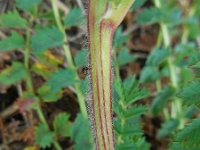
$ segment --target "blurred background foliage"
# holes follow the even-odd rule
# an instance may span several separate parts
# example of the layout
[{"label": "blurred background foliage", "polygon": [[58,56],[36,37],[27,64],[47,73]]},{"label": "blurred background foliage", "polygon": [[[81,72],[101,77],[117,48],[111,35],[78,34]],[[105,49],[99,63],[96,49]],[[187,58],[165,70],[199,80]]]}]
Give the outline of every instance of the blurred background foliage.
[{"label": "blurred background foliage", "polygon": [[[88,78],[90,67],[87,60],[87,27],[86,23],[87,5],[86,0],[0,0],[0,131],[0,149],[11,150],[65,149],[86,150],[94,149],[89,120],[87,113],[87,103],[90,103],[90,92]],[[200,119],[199,115],[200,91],[200,0],[136,0],[121,25],[115,33],[113,41],[113,70],[114,74],[113,89],[113,124],[115,133],[117,150],[177,150],[183,150],[200,149]]]}]

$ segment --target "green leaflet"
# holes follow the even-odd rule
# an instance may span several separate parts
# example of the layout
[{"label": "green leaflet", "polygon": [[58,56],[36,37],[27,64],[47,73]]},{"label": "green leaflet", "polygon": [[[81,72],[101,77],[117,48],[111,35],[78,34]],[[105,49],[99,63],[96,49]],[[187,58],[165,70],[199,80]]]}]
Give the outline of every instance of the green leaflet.
[{"label": "green leaflet", "polygon": [[183,129],[177,134],[176,138],[178,141],[182,143],[182,145],[199,146],[200,140],[199,136],[200,132],[200,118],[196,118],[198,119],[193,119],[191,123],[190,123]]},{"label": "green leaflet", "polygon": [[160,23],[162,22],[170,24],[172,26],[178,25],[184,22],[183,18],[182,20],[181,18],[180,20],[182,13],[181,9],[177,8],[178,7],[172,8],[171,8],[169,4],[161,8],[154,7],[146,8],[140,13],[136,19],[136,22],[142,25],[146,25],[151,24]]},{"label": "green leaflet", "polygon": [[88,56],[87,51],[89,50],[85,49],[83,49],[79,52],[78,52],[75,58],[75,63],[77,67],[82,67],[87,65],[88,63],[87,54]]},{"label": "green leaflet", "polygon": [[148,57],[147,62],[146,60],[146,65],[153,66],[158,66],[165,61],[170,54],[170,52],[168,48],[163,48],[161,49],[154,49],[150,54]]},{"label": "green leaflet", "polygon": [[161,138],[168,136],[173,132],[175,131],[175,128],[176,130],[179,124],[179,120],[175,119],[172,119],[168,121],[163,124],[161,129],[160,129],[158,133],[158,137]]},{"label": "green leaflet", "polygon": [[65,16],[64,20],[64,24],[68,27],[74,26],[78,26],[84,23],[85,17],[83,14],[81,9],[76,7],[72,9],[71,9],[69,13]]},{"label": "green leaflet", "polygon": [[0,42],[0,51],[11,51],[19,48],[23,48],[25,44],[24,38],[16,32],[13,31],[11,35],[12,36],[10,36],[6,38],[1,41]]},{"label": "green leaflet", "polygon": [[[115,149],[119,150],[123,150],[125,149],[129,150],[136,149],[142,149],[146,150],[150,147],[149,146],[145,140],[143,139],[142,134],[143,134],[140,126],[141,126],[140,121],[140,116],[146,112],[147,110],[146,106],[133,104],[135,101],[139,100],[148,96],[148,92],[146,90],[142,89],[139,88],[139,84],[134,76],[130,76],[122,83],[118,80],[114,79],[114,88],[113,92],[114,96],[113,109],[117,116],[114,122],[114,127],[116,135],[116,139],[120,138],[122,140],[121,143],[117,143]],[[128,96],[130,98],[128,102],[127,100]]]},{"label": "green leaflet", "polygon": [[92,149],[93,146],[91,137],[91,133],[89,128],[90,128],[88,120],[85,119],[82,115],[83,114],[78,114],[78,115],[72,127],[72,138],[75,142],[75,150],[87,150]]},{"label": "green leaflet", "polygon": [[132,55],[131,53],[130,55],[128,48],[123,48],[119,53],[117,60],[118,58],[118,64],[121,66],[131,62],[135,60],[136,60],[137,57]]},{"label": "green leaflet", "polygon": [[54,133],[50,131],[46,125],[44,124],[39,124],[35,129],[35,140],[36,144],[37,144],[42,148],[46,148],[50,146],[54,141]]},{"label": "green leaflet", "polygon": [[[115,119],[114,122],[114,128],[116,133],[119,134],[123,135],[124,136],[133,136],[133,135],[135,136],[142,135],[142,132],[140,126],[140,121],[139,117],[135,117],[133,118],[127,119],[125,123],[125,124],[122,125],[120,120],[118,119],[120,118]],[[134,124],[134,129],[133,127]]]},{"label": "green leaflet", "polygon": [[153,100],[153,103],[151,105],[151,111],[155,114],[157,114],[161,112],[165,106],[166,104],[175,93],[175,89],[171,87],[164,87],[157,95]]},{"label": "green leaflet", "polygon": [[179,98],[183,99],[186,104],[198,104],[196,105],[200,104],[200,91],[199,93],[200,85],[200,81],[198,80],[196,81],[194,81],[188,84],[179,91],[177,95]]},{"label": "green leaflet", "polygon": [[60,95],[59,93],[62,91],[62,88],[65,88],[70,86],[76,83],[77,82],[75,78],[75,72],[73,70],[69,69],[61,69],[54,73],[53,73],[52,77],[38,90],[39,94],[48,102],[53,101],[57,101]]},{"label": "green leaflet", "polygon": [[39,5],[42,1],[43,0],[16,0],[16,6],[21,9],[25,11],[29,12],[33,10],[35,6]]},{"label": "green leaflet", "polygon": [[[193,52],[190,58],[189,59],[189,65],[191,66],[198,67],[198,64],[200,64],[200,52],[198,51],[194,53]],[[200,66],[199,67],[200,69]]]},{"label": "green leaflet", "polygon": [[0,83],[6,85],[10,85],[15,84],[20,81],[24,79],[28,76],[28,72],[24,65],[18,62],[13,62],[12,66],[7,68],[0,73]]},{"label": "green leaflet", "polygon": [[60,32],[58,28],[54,27],[47,27],[42,29],[41,29],[37,31],[36,32],[31,38],[31,47],[34,53],[41,53],[47,49],[50,48],[54,48],[58,46],[60,46],[64,44],[64,36],[62,32]]},{"label": "green leaflet", "polygon": [[54,132],[58,135],[60,135],[64,137],[68,137],[71,136],[71,123],[69,121],[69,115],[65,113],[61,113],[59,114],[55,117],[53,122]]},{"label": "green leaflet", "polygon": [[123,87],[125,99],[123,99],[124,104],[127,106],[128,106],[135,102],[148,96],[149,94],[148,90],[144,89],[140,89],[139,87],[139,83],[136,80],[134,76],[131,76],[127,78],[123,83]]},{"label": "green leaflet", "polygon": [[115,48],[119,48],[123,46],[128,39],[128,36],[123,34],[122,29],[122,27],[118,27],[114,35],[113,40],[113,47]]},{"label": "green leaflet", "polygon": [[161,9],[153,7],[149,8],[147,8],[142,11],[138,16],[136,20],[137,22],[138,23],[142,25],[147,24],[151,24],[160,22],[164,21],[166,16],[165,15]]},{"label": "green leaflet", "polygon": [[143,69],[140,76],[140,82],[143,83],[155,81],[159,79],[161,75],[157,68],[155,67],[147,66],[144,68]]},{"label": "green leaflet", "polygon": [[134,11],[143,5],[147,0],[135,0],[135,1],[131,8],[131,11]]},{"label": "green leaflet", "polygon": [[17,28],[26,28],[27,26],[27,21],[23,18],[21,17],[19,13],[15,10],[16,11],[11,11],[5,14],[1,14],[0,17],[0,26],[4,27]]}]

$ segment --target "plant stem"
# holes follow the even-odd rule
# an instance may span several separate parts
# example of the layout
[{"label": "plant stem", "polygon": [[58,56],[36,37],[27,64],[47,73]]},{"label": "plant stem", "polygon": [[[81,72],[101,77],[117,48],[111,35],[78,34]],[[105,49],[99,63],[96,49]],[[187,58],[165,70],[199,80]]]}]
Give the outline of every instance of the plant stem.
[{"label": "plant stem", "polygon": [[104,150],[109,149],[114,150],[114,137],[112,125],[112,41],[114,32],[116,28],[121,22],[125,16],[128,10],[134,1],[135,0],[124,0],[115,8],[110,8],[109,4],[104,0],[100,1],[94,0],[88,0],[88,33],[89,45],[88,43],[89,61],[91,68],[90,79],[92,94],[92,110],[91,114],[92,118],[92,122],[94,130],[94,137],[96,145],[96,149]]},{"label": "plant stem", "polygon": [[[187,42],[189,34],[189,30],[187,25],[184,25],[183,28],[183,32],[181,40],[181,43],[184,44]],[[191,17],[194,16],[194,15],[196,11],[196,6],[194,5],[192,6],[191,7],[189,13],[187,17]]]},{"label": "plant stem", "polygon": [[[180,123],[180,127],[182,127],[184,122],[182,120],[182,108],[181,104],[182,105],[180,100],[176,98],[175,98],[173,102],[172,103],[172,108],[171,117],[173,118],[177,118],[181,120]],[[172,86],[176,89],[178,89],[178,85],[176,71],[175,67],[173,63],[173,58],[171,55],[167,60],[170,74],[170,78]],[[160,25],[162,31],[164,43],[165,48],[166,47],[170,47],[171,45],[169,32],[168,28],[166,24],[161,22]],[[156,6],[156,7],[160,8],[162,7],[161,4],[160,0],[154,0],[154,2]]]},{"label": "plant stem", "polygon": [[[57,5],[56,0],[51,0],[51,2],[53,9],[55,20],[58,27],[61,32],[63,33],[64,37],[64,43],[68,43],[67,37],[65,33],[65,29],[63,24],[62,24]],[[85,118],[88,118],[87,113],[86,105],[85,103],[85,99],[82,93],[80,88],[80,84],[78,83],[76,83],[75,86],[76,91],[80,107],[81,112]],[[72,69],[76,72],[76,69],[75,64],[74,64],[72,56],[68,45],[64,44],[63,47],[66,59],[67,59],[67,63],[69,68]],[[76,73],[76,79],[79,80],[78,74]]]},{"label": "plant stem", "polygon": [[[33,82],[32,84],[31,74],[29,68],[29,63],[30,47],[30,31],[28,27],[26,30],[26,44],[25,51],[24,60],[24,64],[28,72],[28,75],[26,81],[27,87],[29,92],[34,93]],[[38,107],[36,109],[37,114],[41,122],[44,124],[49,128],[48,123],[47,123],[41,108],[40,105],[39,101],[38,103],[37,101],[37,105]],[[62,150],[62,149],[58,142],[56,141],[54,141],[53,144],[56,149],[57,150]],[[33,20],[33,16],[31,16],[30,23],[31,24]]]}]

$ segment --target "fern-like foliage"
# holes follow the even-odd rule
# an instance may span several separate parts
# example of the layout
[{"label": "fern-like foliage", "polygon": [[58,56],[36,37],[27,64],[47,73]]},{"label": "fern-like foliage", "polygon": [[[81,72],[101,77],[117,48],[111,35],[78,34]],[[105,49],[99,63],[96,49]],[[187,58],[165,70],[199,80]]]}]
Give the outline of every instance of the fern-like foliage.
[{"label": "fern-like foliage", "polygon": [[[197,115],[199,111],[200,99],[200,81],[198,78],[198,73],[193,80],[183,87],[181,88],[177,94],[177,97],[181,99],[185,109],[184,111],[185,113],[185,120],[187,120],[187,125],[186,123],[185,127],[180,130],[175,134],[174,139],[170,146],[170,149],[175,150],[196,150],[200,149],[200,117],[191,117],[196,113]],[[196,69],[200,71],[200,55],[199,51],[198,51],[191,54],[188,63],[190,69],[194,72],[196,72]]]},{"label": "fern-like foliage", "polygon": [[138,103],[142,99],[149,95],[148,91],[144,89],[140,89],[139,86],[138,82],[136,81],[135,77],[129,77],[124,82],[120,82],[122,81],[116,79],[114,83],[114,98],[113,109],[117,116],[114,121],[114,126],[116,137],[116,149],[119,150],[125,150],[123,149],[130,150],[137,150],[141,149],[148,150],[149,146],[145,140],[143,136],[143,133],[141,129],[141,123],[140,116],[146,112],[147,110],[146,106],[139,104],[135,104]]},{"label": "fern-like foliage", "polygon": [[199,149],[200,147],[200,117],[196,119],[194,119],[184,128],[180,131],[179,131],[175,137],[174,141],[176,141],[172,144],[172,148],[175,149],[179,148],[182,149],[197,149],[195,148]]}]

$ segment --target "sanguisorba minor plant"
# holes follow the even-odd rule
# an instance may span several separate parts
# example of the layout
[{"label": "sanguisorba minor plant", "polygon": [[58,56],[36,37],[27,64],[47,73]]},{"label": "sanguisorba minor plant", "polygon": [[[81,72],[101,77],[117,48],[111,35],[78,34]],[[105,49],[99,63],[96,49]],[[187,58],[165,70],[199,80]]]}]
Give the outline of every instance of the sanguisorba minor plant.
[{"label": "sanguisorba minor plant", "polygon": [[114,32],[117,27],[121,22],[134,1],[135,0],[88,0],[88,12],[87,16],[88,30],[88,42],[89,60],[91,72],[90,73],[91,93],[92,99],[91,110],[91,114],[90,114],[93,127],[94,138],[95,144],[96,149],[105,150],[113,150],[115,141],[112,126],[112,41]]}]

